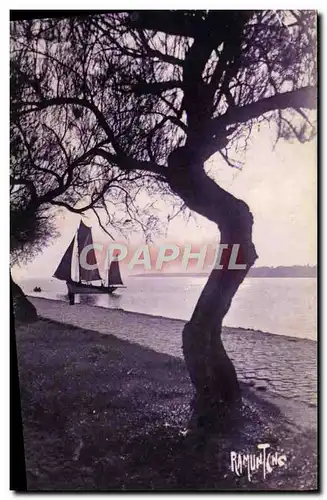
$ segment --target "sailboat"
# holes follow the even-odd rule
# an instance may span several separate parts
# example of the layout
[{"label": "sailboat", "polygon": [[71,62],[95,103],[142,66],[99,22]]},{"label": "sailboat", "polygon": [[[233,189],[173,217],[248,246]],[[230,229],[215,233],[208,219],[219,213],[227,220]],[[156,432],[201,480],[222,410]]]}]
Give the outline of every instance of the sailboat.
[{"label": "sailboat", "polygon": [[[93,241],[91,228],[87,226],[81,221],[79,227],[66,251],[63,256],[53,276],[60,280],[66,281],[69,296],[74,296],[74,294],[111,294],[118,288],[126,288],[123,283],[121,278],[118,259],[114,258],[111,262],[108,271],[106,284],[104,284],[98,269],[98,266],[93,246],[88,250],[86,259],[88,264],[93,266],[92,270],[85,269],[81,264],[79,257],[82,251],[86,246],[93,245]],[[75,261],[77,269],[74,275],[78,275],[74,281],[73,277],[72,264],[74,255],[76,255]],[[101,284],[93,284],[94,281],[101,281]]]}]

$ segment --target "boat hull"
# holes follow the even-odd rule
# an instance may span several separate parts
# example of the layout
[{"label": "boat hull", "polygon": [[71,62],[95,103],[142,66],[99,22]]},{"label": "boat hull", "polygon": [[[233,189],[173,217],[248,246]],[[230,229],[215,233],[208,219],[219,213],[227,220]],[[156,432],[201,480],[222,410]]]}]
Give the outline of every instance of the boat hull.
[{"label": "boat hull", "polygon": [[86,284],[72,281],[68,281],[66,282],[69,294],[111,294],[118,288],[126,288],[123,286],[106,286]]}]

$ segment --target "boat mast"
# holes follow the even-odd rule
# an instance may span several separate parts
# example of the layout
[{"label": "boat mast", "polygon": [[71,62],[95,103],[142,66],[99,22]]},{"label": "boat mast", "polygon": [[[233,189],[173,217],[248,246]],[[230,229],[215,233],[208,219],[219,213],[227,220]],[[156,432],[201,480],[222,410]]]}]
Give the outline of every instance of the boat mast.
[{"label": "boat mast", "polygon": [[77,232],[75,235],[75,239],[76,255],[76,259],[75,266],[76,282],[79,282],[79,255],[77,239]]}]

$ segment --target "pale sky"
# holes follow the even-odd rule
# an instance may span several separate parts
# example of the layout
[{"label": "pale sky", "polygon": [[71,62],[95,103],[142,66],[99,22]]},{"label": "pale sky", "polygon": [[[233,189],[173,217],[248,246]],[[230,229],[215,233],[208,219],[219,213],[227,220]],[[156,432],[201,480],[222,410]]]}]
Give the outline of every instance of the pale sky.
[{"label": "pale sky", "polygon": [[[211,159],[208,166],[211,173],[223,188],[247,202],[254,216],[253,238],[259,258],[256,262],[256,266],[300,265],[316,265],[316,226],[317,222],[316,187],[316,141],[305,144],[280,142],[273,151],[271,135],[262,130],[254,138],[247,154],[245,164],[242,170],[232,169],[217,155]],[[31,263],[15,270],[15,275],[21,277],[51,277],[79,224],[80,217],[63,209],[57,220],[60,236]],[[166,236],[156,242],[167,241],[181,244],[188,242],[200,244],[204,242],[217,241],[218,235],[215,225],[198,215],[187,223],[182,217],[178,217],[169,224]],[[94,227],[94,241],[111,242],[101,229]],[[138,272],[142,272],[142,268],[138,267]]]}]

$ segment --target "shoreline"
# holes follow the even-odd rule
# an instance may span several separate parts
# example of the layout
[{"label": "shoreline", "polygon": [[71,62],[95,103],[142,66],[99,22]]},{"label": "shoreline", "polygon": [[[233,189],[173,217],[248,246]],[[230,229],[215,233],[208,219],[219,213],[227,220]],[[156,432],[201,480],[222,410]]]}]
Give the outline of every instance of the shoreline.
[{"label": "shoreline", "polygon": [[[248,330],[239,328],[223,327],[222,337],[226,351],[232,360],[236,369],[239,380],[259,391],[275,394],[288,400],[292,400],[304,403],[309,407],[317,407],[317,342],[311,340],[264,333],[254,330]],[[138,313],[83,304],[76,304],[72,306],[65,302],[41,298],[29,297],[40,317],[60,323],[94,331],[100,334],[110,334],[120,339],[149,348],[156,352],[166,354],[176,358],[183,359],[182,340],[183,321]]]},{"label": "shoreline", "polygon": [[[227,326],[223,325],[222,329],[231,333],[235,330],[237,330],[244,333],[249,332],[260,335],[266,335],[279,338],[290,339],[294,342],[296,341],[314,343],[312,344],[317,344],[317,340],[310,339],[305,337],[297,337],[289,335],[270,332],[252,328],[244,328],[240,326]],[[125,314],[129,314],[138,316],[142,316],[177,322],[179,322],[184,325],[187,323],[187,320],[154,314],[140,312],[127,310],[122,308],[113,308],[107,307],[100,305],[91,305],[87,304],[88,307],[97,308],[109,311],[118,311]],[[69,305],[66,301],[59,299],[50,298],[33,295],[26,293],[26,295],[29,299],[33,299],[42,300],[50,302],[58,302]],[[84,306],[86,304],[75,303],[73,307],[80,306],[80,305]]]},{"label": "shoreline", "polygon": [[[16,325],[16,335],[28,489],[32,491],[93,491],[150,490],[154,491],[217,490],[312,490],[316,488],[316,422],[306,418],[306,413],[315,414],[313,410],[298,402],[285,412],[285,403],[279,398],[267,397],[242,384],[243,401],[242,414],[239,424],[229,421],[211,437],[197,443],[184,432],[190,417],[190,402],[193,392],[185,364],[182,360],[116,337],[109,326],[106,336],[99,332],[41,318],[34,323]],[[287,468],[275,468],[265,479],[259,469],[250,482],[245,474],[239,477],[230,470],[230,456],[232,449],[244,454],[256,449],[258,443],[268,443],[271,450],[287,454]]]}]

